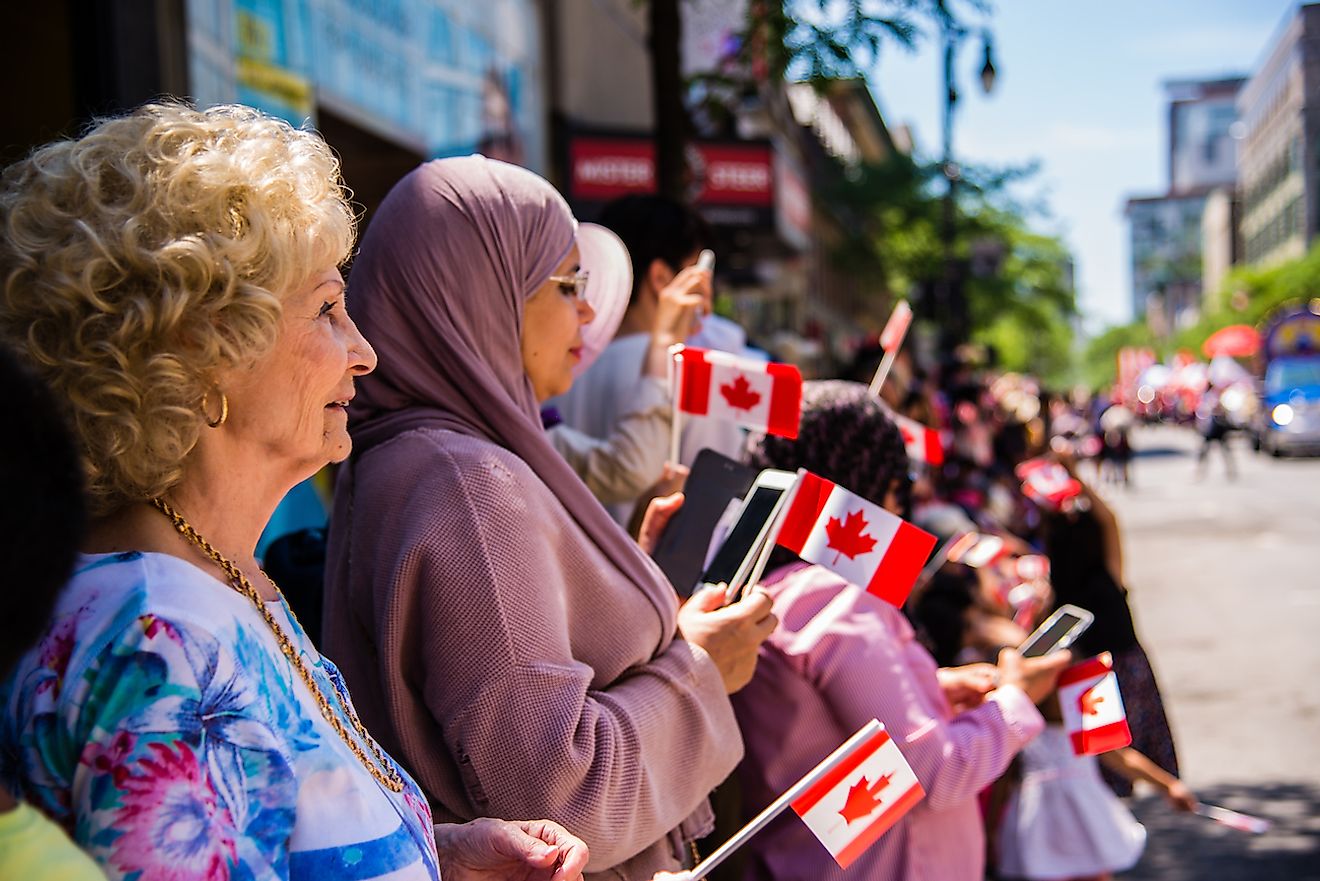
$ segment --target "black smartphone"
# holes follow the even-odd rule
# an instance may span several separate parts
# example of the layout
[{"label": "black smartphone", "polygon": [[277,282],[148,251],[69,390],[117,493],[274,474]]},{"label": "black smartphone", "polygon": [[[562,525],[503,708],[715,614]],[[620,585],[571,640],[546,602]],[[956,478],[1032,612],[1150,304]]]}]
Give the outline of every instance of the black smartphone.
[{"label": "black smartphone", "polygon": [[686,482],[684,504],[669,522],[659,541],[654,558],[677,592],[684,597],[690,596],[699,582],[716,526],[732,501],[745,497],[757,476],[758,471],[710,449],[703,449],[698,453]]},{"label": "black smartphone", "polygon": [[761,472],[750,489],[732,526],[701,577],[701,583],[714,584],[741,585],[750,573],[757,554],[762,546],[781,499],[794,483],[797,475],[792,472],[768,469]]}]

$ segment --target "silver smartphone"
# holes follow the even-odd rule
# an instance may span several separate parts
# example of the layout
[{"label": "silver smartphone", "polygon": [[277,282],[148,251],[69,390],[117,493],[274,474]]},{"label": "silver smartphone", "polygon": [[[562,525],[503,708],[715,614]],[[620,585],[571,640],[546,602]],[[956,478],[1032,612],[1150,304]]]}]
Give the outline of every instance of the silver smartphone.
[{"label": "silver smartphone", "polygon": [[1095,618],[1091,612],[1075,605],[1067,604],[1061,606],[1037,627],[1017,649],[1023,657],[1039,657],[1070,646],[1090,626]]}]

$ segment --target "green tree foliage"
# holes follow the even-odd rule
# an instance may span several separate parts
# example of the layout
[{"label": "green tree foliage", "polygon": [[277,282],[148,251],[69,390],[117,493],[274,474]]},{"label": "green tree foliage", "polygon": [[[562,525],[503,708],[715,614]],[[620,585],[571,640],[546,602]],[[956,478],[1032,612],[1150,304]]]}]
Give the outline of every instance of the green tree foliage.
[{"label": "green tree foliage", "polygon": [[[994,347],[1002,369],[1035,373],[1056,384],[1073,381],[1073,325],[1078,314],[1070,274],[1070,254],[1059,239],[1032,230],[1027,219],[1041,210],[1039,204],[1022,204],[1012,194],[1035,173],[1034,165],[1008,168],[966,167],[958,187],[954,253],[970,314],[972,341]],[[840,206],[846,232],[835,258],[853,271],[879,275],[890,292],[924,294],[945,270],[945,251],[941,234],[943,177],[937,163],[921,163],[897,154],[882,164],[862,166],[819,195],[827,204]],[[918,302],[918,311],[927,321],[941,318],[923,311]]]}]

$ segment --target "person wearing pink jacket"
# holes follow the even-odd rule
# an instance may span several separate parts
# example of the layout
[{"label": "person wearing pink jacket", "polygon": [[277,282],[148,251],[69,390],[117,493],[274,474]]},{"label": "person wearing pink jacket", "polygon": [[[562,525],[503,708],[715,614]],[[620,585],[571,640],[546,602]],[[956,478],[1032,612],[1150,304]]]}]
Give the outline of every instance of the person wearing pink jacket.
[{"label": "person wearing pink jacket", "polygon": [[[1044,721],[1034,704],[1051,691],[1068,653],[1027,661],[1007,649],[997,663],[939,669],[901,611],[823,568],[792,560],[780,549],[764,582],[781,622],[762,648],[753,682],[732,698],[747,752],[740,769],[744,813],[752,817],[870,719],[880,719],[909,762],[927,795],[844,873],[795,816],[783,816],[749,844],[746,879],[930,879],[934,881],[980,881],[984,874],[985,840],[976,795],[1004,772],[1017,752],[1044,729]],[[910,481],[902,437],[884,409],[861,384],[816,381],[805,385],[801,428],[797,440],[766,436],[752,441],[748,458],[756,467],[809,470],[903,516],[909,505]]]}]

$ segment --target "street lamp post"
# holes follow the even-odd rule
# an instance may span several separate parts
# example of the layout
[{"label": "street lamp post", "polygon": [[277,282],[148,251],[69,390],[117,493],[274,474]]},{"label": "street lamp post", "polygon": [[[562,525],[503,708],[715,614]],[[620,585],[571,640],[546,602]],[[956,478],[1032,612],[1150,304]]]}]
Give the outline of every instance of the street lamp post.
[{"label": "street lamp post", "polygon": [[[956,187],[962,171],[953,156],[953,121],[958,95],[954,74],[954,64],[959,44],[968,34],[968,30],[959,24],[948,7],[948,0],[941,0],[936,5],[944,46],[944,61],[943,68],[945,99],[943,122],[943,153],[941,169],[947,183],[942,206],[941,238],[943,257],[942,273],[934,289],[935,318],[940,328],[940,350],[948,355],[969,337],[970,325],[965,295],[955,253],[956,231]],[[996,75],[989,32],[983,31],[984,62],[980,72],[981,85],[987,95],[992,90]]]}]

